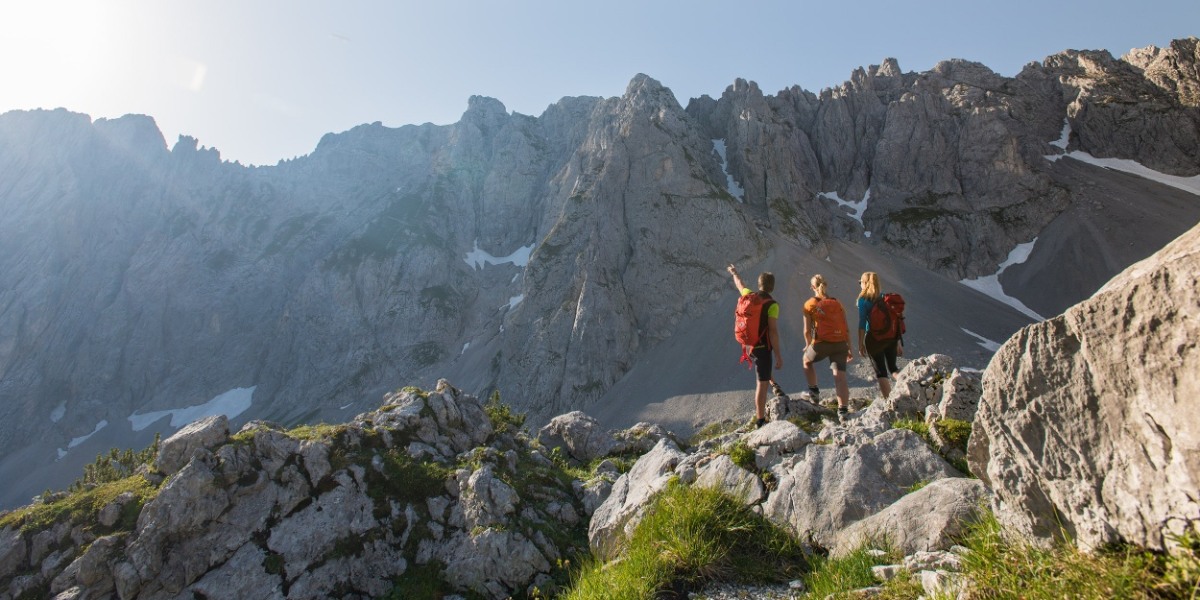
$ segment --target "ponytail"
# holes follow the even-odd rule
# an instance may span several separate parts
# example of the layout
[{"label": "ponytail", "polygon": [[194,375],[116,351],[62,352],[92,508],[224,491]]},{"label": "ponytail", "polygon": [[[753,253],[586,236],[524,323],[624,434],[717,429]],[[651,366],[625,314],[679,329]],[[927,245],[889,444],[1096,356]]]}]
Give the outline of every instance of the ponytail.
[{"label": "ponytail", "polygon": [[827,285],[822,275],[816,273],[811,280],[811,284],[818,297],[827,297]]}]

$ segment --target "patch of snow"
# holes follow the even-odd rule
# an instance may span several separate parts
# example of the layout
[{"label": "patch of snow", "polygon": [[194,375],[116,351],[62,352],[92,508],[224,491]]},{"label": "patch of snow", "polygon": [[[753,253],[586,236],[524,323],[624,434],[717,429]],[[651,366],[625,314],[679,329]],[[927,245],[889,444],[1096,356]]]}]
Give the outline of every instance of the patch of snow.
[{"label": "patch of snow", "polygon": [[1063,124],[1063,128],[1059,139],[1050,143],[1050,145],[1058,147],[1065,151],[1068,146],[1071,129],[1070,123],[1068,119],[1064,117]]},{"label": "patch of snow", "polygon": [[101,420],[95,427],[91,433],[72,439],[68,444],[66,449],[57,449],[57,455],[60,460],[65,457],[69,450],[80,445],[107,426],[108,424],[107,420]]},{"label": "patch of snow", "polygon": [[171,416],[170,425],[177,428],[199,419],[222,414],[232,419],[249,409],[252,404],[252,396],[256,386],[246,388],[236,388],[219,395],[206,403],[185,408],[159,411],[142,414],[134,413],[128,417],[134,431],[141,431],[163,417]]},{"label": "patch of snow", "polygon": [[1011,265],[1024,263],[1029,257],[1038,238],[1032,241],[1024,244],[1020,244],[1011,251],[1005,262],[1001,263],[997,272],[993,275],[972,279],[963,279],[960,283],[981,292],[1009,305],[1038,322],[1046,319],[1025,305],[1019,300],[1006,294],[999,281],[1000,274]]},{"label": "patch of snow", "polygon": [[869,238],[871,237],[871,232],[869,231],[864,231],[864,237]]},{"label": "patch of snow", "polygon": [[521,274],[520,273],[516,273],[513,278],[510,282],[511,283],[509,284],[514,283],[519,279]]},{"label": "patch of snow", "polygon": [[53,423],[58,423],[65,416],[66,406],[65,402],[60,404],[51,412],[50,418]]},{"label": "patch of snow", "polygon": [[354,404],[352,401],[351,403],[344,405],[340,407],[340,410],[344,410],[348,408]]},{"label": "patch of snow", "polygon": [[506,306],[510,310],[514,308],[523,300],[524,296],[522,293],[521,295],[515,296],[511,298]]},{"label": "patch of snow", "polygon": [[1000,348],[1000,344],[996,342],[964,328],[959,328],[964,332],[978,340],[978,344],[990,352],[995,352]]},{"label": "patch of snow", "polygon": [[[1173,187],[1193,194],[1200,195],[1200,175],[1190,177],[1174,176],[1151,169],[1133,160],[1113,158],[1097,158],[1084,151],[1075,151],[1045,156],[1046,159],[1052,162],[1064,157],[1069,157],[1082,162],[1105,168],[1135,175]],[[1066,141],[1070,133],[1070,124],[1064,120],[1064,127],[1062,139],[1050,144],[1065,149]]]},{"label": "patch of snow", "polygon": [[463,345],[461,352],[460,350],[460,355],[464,354],[466,350],[471,346],[470,342],[468,342]]},{"label": "patch of snow", "polygon": [[472,251],[466,254],[465,259],[466,263],[476,269],[480,269],[487,265],[497,265],[507,263],[512,263],[518,267],[527,267],[531,253],[534,247],[533,244],[519,248],[511,254],[505,257],[496,257],[480,249],[476,240]]},{"label": "patch of snow", "polygon": [[863,224],[862,217],[865,212],[870,196],[870,190],[868,189],[861,200],[856,202],[841,199],[836,191],[826,192],[819,192],[817,196],[822,196],[834,200],[839,206],[850,209],[849,215],[861,224]]},{"label": "patch of snow", "polygon": [[712,143],[721,160],[721,168],[727,179],[727,189],[730,194],[737,199],[739,203],[744,203],[744,190],[727,170],[726,144],[724,139],[713,139]]}]

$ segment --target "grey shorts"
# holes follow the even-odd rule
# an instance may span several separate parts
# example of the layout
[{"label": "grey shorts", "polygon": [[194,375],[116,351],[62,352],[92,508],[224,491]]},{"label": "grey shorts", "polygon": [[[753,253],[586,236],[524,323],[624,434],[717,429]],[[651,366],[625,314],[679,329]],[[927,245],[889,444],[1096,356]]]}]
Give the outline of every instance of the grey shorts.
[{"label": "grey shorts", "polygon": [[817,342],[806,349],[803,359],[806,364],[814,364],[826,358],[841,371],[845,371],[850,347],[848,342]]}]

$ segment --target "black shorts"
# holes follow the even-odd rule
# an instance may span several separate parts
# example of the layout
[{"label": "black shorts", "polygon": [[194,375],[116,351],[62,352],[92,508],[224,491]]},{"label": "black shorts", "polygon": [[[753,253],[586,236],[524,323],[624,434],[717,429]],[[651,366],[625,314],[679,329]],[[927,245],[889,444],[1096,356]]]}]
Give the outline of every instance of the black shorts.
[{"label": "black shorts", "polygon": [[897,361],[897,351],[898,339],[882,341],[873,341],[868,337],[866,341],[865,348],[871,359],[874,367],[876,377],[881,379],[889,377],[889,373],[893,374],[898,372]]},{"label": "black shorts", "polygon": [[764,346],[754,348],[752,355],[756,367],[757,381],[769,381],[773,379],[772,369],[773,365],[772,360],[772,351],[768,348]]}]

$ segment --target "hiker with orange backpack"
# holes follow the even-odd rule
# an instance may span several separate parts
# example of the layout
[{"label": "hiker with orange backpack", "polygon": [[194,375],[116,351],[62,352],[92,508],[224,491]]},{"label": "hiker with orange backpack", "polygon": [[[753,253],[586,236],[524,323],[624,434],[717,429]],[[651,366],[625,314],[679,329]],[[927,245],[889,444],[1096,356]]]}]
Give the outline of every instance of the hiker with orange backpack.
[{"label": "hiker with orange backpack", "polygon": [[903,317],[904,299],[896,293],[883,294],[877,272],[864,272],[860,278],[861,291],[858,297],[857,304],[859,317],[858,330],[858,353],[865,357],[869,356],[873,364],[878,385],[883,397],[887,398],[891,390],[891,376],[898,372],[897,357],[903,355],[903,334],[905,330]]},{"label": "hiker with orange backpack", "polygon": [[844,421],[848,413],[849,393],[846,371],[846,364],[854,359],[850,349],[847,323],[844,310],[840,302],[828,295],[827,285],[822,275],[818,274],[813,276],[810,283],[814,296],[804,303],[804,333],[806,344],[803,361],[804,370],[809,386],[809,401],[818,403],[820,394],[814,364],[825,358],[829,359],[835,382],[839,419]]},{"label": "hiker with orange backpack", "polygon": [[735,320],[735,337],[743,346],[743,360],[752,360],[756,369],[757,380],[755,394],[756,428],[766,423],[766,408],[767,390],[773,380],[771,359],[773,353],[775,361],[774,369],[782,369],[783,364],[777,327],[779,305],[770,295],[774,288],[775,278],[771,272],[762,272],[758,279],[759,291],[753,292],[743,284],[734,265],[730,264],[727,268],[740,295]]}]

